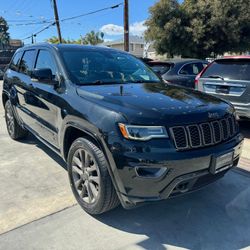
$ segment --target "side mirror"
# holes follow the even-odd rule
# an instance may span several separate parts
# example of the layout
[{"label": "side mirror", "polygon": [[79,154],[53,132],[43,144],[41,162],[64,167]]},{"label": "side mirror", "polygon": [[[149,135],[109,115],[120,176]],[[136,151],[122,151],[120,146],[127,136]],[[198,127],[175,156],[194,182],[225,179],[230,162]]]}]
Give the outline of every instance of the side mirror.
[{"label": "side mirror", "polygon": [[47,68],[43,68],[41,69],[34,69],[31,74],[31,78],[36,81],[48,82],[48,83],[52,82],[53,77],[51,69]]}]

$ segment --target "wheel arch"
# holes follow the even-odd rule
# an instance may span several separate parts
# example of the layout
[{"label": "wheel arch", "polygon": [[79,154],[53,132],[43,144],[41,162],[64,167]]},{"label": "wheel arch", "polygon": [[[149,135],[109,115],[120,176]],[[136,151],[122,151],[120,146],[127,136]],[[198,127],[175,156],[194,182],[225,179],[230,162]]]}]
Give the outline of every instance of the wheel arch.
[{"label": "wheel arch", "polygon": [[61,134],[61,153],[65,161],[67,162],[68,153],[71,146],[74,140],[80,137],[83,137],[88,139],[92,142],[99,148],[102,150],[105,157],[108,162],[108,170],[114,186],[119,198],[122,203],[124,203],[124,202],[121,195],[122,191],[124,194],[125,190],[125,189],[119,176],[115,162],[113,158],[112,154],[107,146],[104,141],[101,134],[91,131],[88,130],[85,126],[78,122],[70,122],[65,124],[65,126],[62,133]]},{"label": "wheel arch", "polygon": [[96,135],[94,135],[89,131],[85,129],[81,126],[76,124],[67,124],[64,130],[63,135],[62,147],[61,151],[62,151],[63,158],[67,161],[68,153],[70,148],[72,144],[77,138],[82,137],[87,139],[94,143],[95,145],[101,149],[102,149],[101,143],[100,142],[96,137]]}]

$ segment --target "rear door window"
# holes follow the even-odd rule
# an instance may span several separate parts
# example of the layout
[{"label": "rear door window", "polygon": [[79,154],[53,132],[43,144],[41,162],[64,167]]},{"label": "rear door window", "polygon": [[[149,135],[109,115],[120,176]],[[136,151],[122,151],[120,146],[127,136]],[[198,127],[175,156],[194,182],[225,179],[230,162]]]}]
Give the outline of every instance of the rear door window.
[{"label": "rear door window", "polygon": [[33,68],[34,59],[35,57],[35,52],[36,54],[35,50],[28,50],[26,51],[25,51],[23,56],[21,60],[20,67],[20,72],[26,74],[26,75],[30,75]]},{"label": "rear door window", "polygon": [[20,61],[22,54],[21,50],[20,52],[17,52],[14,56],[11,62],[9,67],[11,70],[18,71],[18,69]]},{"label": "rear door window", "polygon": [[184,65],[179,72],[179,74],[186,75],[196,75],[201,72],[204,67],[204,64],[202,63],[191,63]]},{"label": "rear door window", "polygon": [[149,62],[149,65],[155,73],[162,74],[160,75],[164,74],[170,70],[171,66],[171,64],[162,63],[156,64],[150,64]]},{"label": "rear door window", "polygon": [[235,59],[221,59],[223,60],[218,60],[212,63],[203,74],[201,78],[206,78],[221,77],[225,79],[240,80],[250,80],[250,60],[242,59],[241,60]]}]

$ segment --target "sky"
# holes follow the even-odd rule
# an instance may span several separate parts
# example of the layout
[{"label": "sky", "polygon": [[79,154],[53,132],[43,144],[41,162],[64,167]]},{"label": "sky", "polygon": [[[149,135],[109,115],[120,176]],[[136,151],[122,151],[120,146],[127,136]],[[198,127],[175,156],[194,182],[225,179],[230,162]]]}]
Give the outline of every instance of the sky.
[{"label": "sky", "polygon": [[[9,32],[12,39],[23,39],[40,30],[49,24],[41,23],[44,21],[49,21],[53,20],[54,16],[51,0],[0,0],[0,16],[3,16],[7,21],[9,25]],[[104,38],[106,41],[118,39],[122,36],[123,28],[123,4],[120,7],[103,11],[98,13],[68,21],[61,22],[61,27],[62,37],[66,39],[76,39],[92,30],[104,32]],[[113,6],[124,1],[122,0],[57,0],[58,11],[60,19],[66,18],[83,14],[104,8]],[[142,35],[145,30],[144,21],[149,17],[148,8],[158,1],[154,0],[129,0],[130,28],[131,35]],[[57,31],[55,26],[53,26],[37,35],[36,42],[42,42],[52,36],[57,35]],[[22,41],[27,44],[31,42],[30,38]],[[36,22],[40,24],[23,25],[24,24]]]}]

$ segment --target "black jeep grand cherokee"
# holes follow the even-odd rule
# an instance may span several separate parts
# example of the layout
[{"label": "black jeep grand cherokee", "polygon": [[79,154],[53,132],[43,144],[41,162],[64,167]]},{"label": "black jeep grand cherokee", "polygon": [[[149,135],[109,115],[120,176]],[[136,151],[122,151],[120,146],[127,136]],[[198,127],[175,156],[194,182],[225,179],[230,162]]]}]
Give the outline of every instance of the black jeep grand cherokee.
[{"label": "black jeep grand cherokee", "polygon": [[229,168],[237,165],[241,151],[242,137],[235,119],[233,107],[226,102],[203,93],[178,87],[170,86],[163,82],[146,66],[139,60],[126,53],[106,48],[70,45],[55,45],[41,44],[22,48],[16,52],[4,77],[2,98],[5,109],[6,122],[9,134],[14,139],[21,139],[29,131],[61,156],[67,161],[69,178],[73,192],[79,204],[90,214],[100,214],[115,207],[121,202],[125,209],[146,202],[156,201],[199,188],[223,176]]}]

